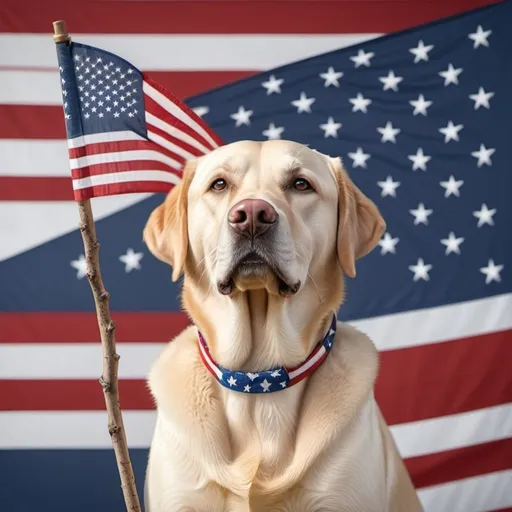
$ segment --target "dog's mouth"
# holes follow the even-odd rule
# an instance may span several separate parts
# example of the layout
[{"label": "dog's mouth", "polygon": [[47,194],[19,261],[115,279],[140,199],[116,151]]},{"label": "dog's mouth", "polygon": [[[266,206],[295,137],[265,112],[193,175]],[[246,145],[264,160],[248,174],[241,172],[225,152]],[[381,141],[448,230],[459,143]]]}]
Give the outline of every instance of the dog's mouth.
[{"label": "dog's mouth", "polygon": [[289,297],[295,295],[298,291],[300,287],[300,281],[294,282],[288,277],[285,274],[275,262],[265,254],[263,254],[258,251],[252,251],[240,257],[235,261],[225,279],[219,281],[217,287],[219,292],[224,295],[231,295],[235,290],[237,281],[264,281],[271,277],[275,280],[279,295],[283,297]]}]

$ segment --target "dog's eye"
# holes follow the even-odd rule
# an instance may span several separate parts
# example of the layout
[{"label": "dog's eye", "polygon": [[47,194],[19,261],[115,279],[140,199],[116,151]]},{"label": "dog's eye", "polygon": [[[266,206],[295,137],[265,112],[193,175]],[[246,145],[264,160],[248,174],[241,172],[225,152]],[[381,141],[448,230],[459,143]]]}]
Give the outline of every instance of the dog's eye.
[{"label": "dog's eye", "polygon": [[293,183],[293,187],[297,190],[302,192],[303,191],[312,190],[312,186],[311,185],[306,179],[302,178],[296,178]]},{"label": "dog's eye", "polygon": [[213,181],[210,187],[210,189],[216,191],[220,191],[224,190],[227,186],[227,182],[223,179],[215,179],[217,180]]}]

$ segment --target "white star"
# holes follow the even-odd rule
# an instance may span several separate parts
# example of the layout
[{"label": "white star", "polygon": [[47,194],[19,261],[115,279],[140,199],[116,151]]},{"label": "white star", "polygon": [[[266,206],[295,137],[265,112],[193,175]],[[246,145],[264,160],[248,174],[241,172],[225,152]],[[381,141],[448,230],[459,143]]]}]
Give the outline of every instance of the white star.
[{"label": "white star", "polygon": [[360,49],[357,55],[349,58],[355,63],[355,67],[357,68],[362,65],[369,67],[370,65],[370,59],[374,56],[374,52],[369,52],[365,53],[364,50]]},{"label": "white star", "polygon": [[459,141],[459,137],[458,132],[463,129],[463,125],[461,124],[455,126],[451,120],[450,119],[447,126],[443,128],[440,128],[439,131],[441,133],[445,136],[445,143],[448,143],[450,140]]},{"label": "white star", "polygon": [[328,87],[332,85],[336,87],[339,87],[339,79],[343,77],[343,72],[336,72],[334,68],[331,65],[326,72],[319,75],[321,78],[325,80],[324,85],[324,87]]},{"label": "white star", "polygon": [[481,105],[482,106],[488,109],[490,108],[489,100],[496,94],[493,92],[486,93],[483,87],[479,87],[478,93],[476,94],[469,95],[470,99],[476,102],[475,103],[474,110],[478,109]]},{"label": "white star", "polygon": [[311,113],[311,105],[316,101],[315,98],[307,98],[306,94],[303,92],[301,92],[300,97],[300,99],[292,101],[291,104],[298,108],[298,113],[306,112],[307,113]]},{"label": "white star", "polygon": [[281,387],[284,388],[285,388],[287,383],[285,382],[287,381],[284,381],[280,382]]},{"label": "white star", "polygon": [[271,75],[268,81],[262,82],[262,86],[266,89],[268,95],[273,94],[271,93],[276,93],[280,94],[281,92],[281,85],[283,84],[284,80],[285,79],[278,79],[273,75]]},{"label": "white star", "polygon": [[395,245],[399,242],[399,238],[393,238],[390,234],[386,232],[384,236],[378,243],[378,244],[381,248],[381,255],[383,255],[387,253],[396,254],[396,250]]},{"label": "white star", "polygon": [[484,46],[489,47],[489,43],[487,39],[492,33],[492,30],[484,31],[480,24],[477,28],[476,32],[472,33],[467,36],[474,41],[473,49],[475,49],[480,46]]},{"label": "white star", "polygon": [[497,210],[493,209],[489,210],[486,204],[483,203],[480,210],[473,212],[473,216],[478,217],[478,222],[477,227],[481,227],[485,224],[492,226],[494,225],[493,217]]},{"label": "white star", "polygon": [[342,127],[342,123],[336,123],[332,117],[329,117],[326,123],[323,124],[319,126],[324,132],[324,138],[333,137],[333,138],[337,138],[337,131]]},{"label": "white star", "polygon": [[80,56],[79,55],[75,55],[74,57],[75,61],[79,61],[80,60]]},{"label": "white star", "polygon": [[348,155],[353,161],[353,168],[360,167],[366,168],[366,161],[372,156],[369,154],[364,153],[364,152],[361,147],[358,147],[356,151],[357,152],[348,153]]},{"label": "white star", "polygon": [[115,118],[117,118],[121,115],[117,112],[116,112],[113,114]]},{"label": "white star", "polygon": [[453,194],[458,197],[460,196],[459,188],[463,185],[464,181],[462,180],[457,180],[451,175],[448,181],[439,182],[441,186],[446,189],[444,198],[446,198]]},{"label": "white star", "polygon": [[[104,113],[100,112],[98,115],[99,118],[103,118],[104,117]],[[129,114],[131,118],[132,116],[133,118],[133,114],[132,113]]]},{"label": "white star", "polygon": [[495,265],[494,261],[493,259],[489,259],[487,267],[480,268],[480,272],[486,275],[486,279],[485,283],[489,285],[492,281],[501,282],[500,272],[504,269],[504,265]]},{"label": "white star", "polygon": [[358,93],[356,98],[352,98],[348,100],[353,104],[352,112],[360,111],[364,113],[367,113],[367,107],[372,103],[371,99],[364,98],[362,94]]},{"label": "white star", "polygon": [[276,370],[271,373],[271,375],[273,378],[280,377],[281,375],[281,370],[279,369]]},{"label": "white star", "polygon": [[78,258],[78,259],[70,262],[70,265],[77,270],[77,276],[76,274],[77,279],[81,279],[86,276],[87,272],[87,264],[85,258],[85,257],[82,253]]},{"label": "white star", "polygon": [[419,203],[418,208],[416,209],[409,210],[410,213],[415,217],[414,224],[414,225],[423,224],[428,225],[428,216],[432,214],[434,210],[430,209],[425,209],[425,207],[423,203]]},{"label": "white star", "polygon": [[266,378],[260,385],[263,389],[264,392],[268,392],[271,385],[272,384],[268,382]]},{"label": "white star", "polygon": [[425,171],[427,170],[426,164],[431,160],[431,156],[425,155],[421,146],[417,151],[415,155],[409,155],[407,158],[413,162],[412,170],[414,171],[418,169]]},{"label": "white star", "polygon": [[376,183],[382,188],[381,196],[384,197],[389,196],[396,197],[396,189],[400,186],[400,182],[394,182],[391,176],[387,176],[386,181],[381,181]]},{"label": "white star", "polygon": [[427,115],[427,108],[434,102],[430,101],[426,101],[423,95],[424,94],[420,94],[418,98],[418,100],[413,100],[408,102],[414,107],[413,115],[421,114],[425,116]]},{"label": "white star", "polygon": [[428,53],[434,48],[434,45],[425,46],[422,40],[420,40],[417,47],[409,49],[409,52],[415,56],[414,63],[417,63],[421,61],[429,61]]},{"label": "white star", "polygon": [[394,71],[390,70],[387,76],[385,77],[379,77],[379,79],[383,84],[383,90],[385,91],[390,89],[394,91],[398,91],[398,84],[403,81],[403,77],[399,77],[395,76]]},{"label": "white star", "polygon": [[412,265],[408,267],[414,274],[413,280],[417,282],[420,278],[428,282],[429,278],[428,272],[431,270],[432,266],[433,265],[427,264],[426,266],[422,258],[419,258],[416,265]]},{"label": "white star", "polygon": [[284,127],[277,127],[273,124],[275,123],[270,123],[267,130],[265,130],[261,133],[265,136],[270,140],[280,139],[282,134],[284,130]]},{"label": "white star", "polygon": [[458,85],[459,83],[458,78],[459,74],[463,72],[463,68],[454,68],[452,64],[450,63],[447,70],[445,71],[439,72],[439,75],[445,79],[444,84],[444,86],[448,86],[449,84],[453,84]]},{"label": "white star", "polygon": [[474,157],[479,159],[477,165],[479,168],[484,164],[490,166],[492,165],[491,156],[497,151],[493,148],[488,149],[481,143],[479,151],[475,151],[470,154]]},{"label": "white star", "polygon": [[257,373],[252,373],[248,372],[247,375],[250,379],[252,381],[260,375]]},{"label": "white star", "polygon": [[250,392],[251,387],[249,385],[245,385],[245,386],[243,390],[245,392]]},{"label": "white star", "polygon": [[251,115],[252,117],[253,111],[251,110],[245,110],[244,106],[239,106],[238,110],[237,112],[230,115],[230,117],[236,121],[236,127],[240,127],[241,125],[245,125],[249,126],[251,124],[250,119]]},{"label": "white star", "polygon": [[119,260],[125,264],[125,272],[130,272],[135,269],[139,270],[141,268],[140,261],[143,256],[142,252],[135,253],[130,247],[125,254],[120,256]]},{"label": "white star", "polygon": [[393,127],[392,123],[388,121],[385,126],[386,127],[378,127],[377,130],[382,135],[381,142],[384,143],[388,141],[395,143],[396,143],[396,135],[398,135],[401,131],[400,129],[396,128]]},{"label": "white star", "polygon": [[237,379],[236,379],[231,375],[229,379],[227,381],[229,384],[231,388],[233,386],[236,385]]},{"label": "white star", "polygon": [[464,237],[457,238],[453,232],[450,232],[447,239],[441,239],[441,243],[446,246],[445,254],[447,255],[453,252],[457,254],[461,254],[459,246],[464,241]]}]

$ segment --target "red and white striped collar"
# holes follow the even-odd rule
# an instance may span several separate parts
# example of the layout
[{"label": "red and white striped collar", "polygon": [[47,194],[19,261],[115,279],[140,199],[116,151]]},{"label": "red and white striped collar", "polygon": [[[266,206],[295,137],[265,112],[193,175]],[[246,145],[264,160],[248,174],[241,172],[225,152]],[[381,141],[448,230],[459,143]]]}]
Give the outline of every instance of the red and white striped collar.
[{"label": "red and white striped collar", "polygon": [[233,371],[224,368],[217,364],[212,357],[202,334],[198,331],[200,355],[206,367],[221,385],[229,389],[243,393],[269,393],[279,391],[289,387],[299,382],[314,372],[326,358],[332,348],[335,337],[337,318],[334,314],[330,327],[323,339],[318,343],[308,358],[295,368],[278,367],[253,373],[249,372]]}]

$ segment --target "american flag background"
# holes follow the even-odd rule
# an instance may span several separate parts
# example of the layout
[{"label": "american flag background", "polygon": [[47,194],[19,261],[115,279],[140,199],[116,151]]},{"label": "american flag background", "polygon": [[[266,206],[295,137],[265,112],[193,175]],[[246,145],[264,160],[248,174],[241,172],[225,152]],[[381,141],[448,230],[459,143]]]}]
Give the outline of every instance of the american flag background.
[{"label": "american flag background", "polygon": [[[196,112],[212,140],[203,145],[246,139],[284,138],[299,141],[332,156],[341,156],[352,179],[380,207],[388,227],[377,248],[359,262],[357,279],[348,281],[348,294],[339,316],[372,336],[382,358],[375,394],[427,511],[466,512],[512,510],[512,213],[508,195],[512,187],[510,131],[512,76],[512,2],[462,1],[426,2],[384,0],[332,1],[120,1],[23,3],[6,0],[0,8],[0,430],[0,510],[112,511],[124,509],[100,384],[101,352],[92,297],[87,280],[72,181],[92,178],[80,174],[82,153],[68,151],[68,138],[74,115],[65,106],[66,74],[60,70],[51,33],[52,21],[64,18],[74,41],[110,52],[128,63],[101,85],[97,74],[78,97],[81,119],[95,120],[83,138],[109,132],[129,131],[128,140],[147,145],[135,151],[154,151],[149,131],[162,137],[162,127],[147,122],[151,108],[142,85],[126,97],[127,74],[147,73],[146,84],[164,86]],[[120,356],[121,404],[138,487],[141,491],[155,411],[144,382],[149,366],[167,341],[188,323],[179,306],[179,288],[171,283],[169,269],[150,255],[140,236],[147,217],[164,196],[147,191],[93,198],[92,205],[96,218],[103,278],[110,293]],[[117,118],[112,105],[86,106],[87,96],[108,85],[125,97]],[[141,169],[179,177],[179,167],[187,156],[175,148],[165,168]],[[203,150],[179,135],[172,143],[193,155]],[[82,66],[92,54],[82,51],[74,66]],[[82,191],[106,185],[86,181]],[[172,186],[174,178],[152,182]]]}]

